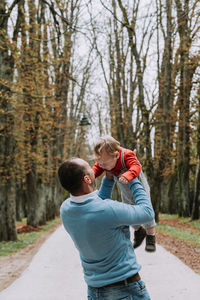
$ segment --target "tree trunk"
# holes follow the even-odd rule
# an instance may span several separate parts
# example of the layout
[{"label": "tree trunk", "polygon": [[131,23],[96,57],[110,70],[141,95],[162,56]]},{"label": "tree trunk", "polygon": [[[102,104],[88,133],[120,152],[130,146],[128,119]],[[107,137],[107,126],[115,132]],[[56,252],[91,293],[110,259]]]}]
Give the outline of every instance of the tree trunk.
[{"label": "tree trunk", "polygon": [[1,183],[0,188],[0,241],[5,241],[16,240],[17,238],[16,223],[15,198],[15,180],[11,179],[4,184]]},{"label": "tree trunk", "polygon": [[155,182],[156,182],[151,190],[151,199],[155,214],[155,218],[156,222],[159,222],[160,203],[161,195],[161,181],[160,183],[161,178],[159,173],[155,174],[156,173],[152,174]]},{"label": "tree trunk", "polygon": [[25,218],[27,214],[26,203],[27,205],[27,197],[25,188],[24,188],[21,183],[20,185],[19,182],[16,186],[16,220],[21,222],[22,218]]},{"label": "tree trunk", "polygon": [[197,130],[198,128],[197,153],[197,162],[195,179],[194,196],[193,206],[192,211],[192,220],[196,220],[199,219],[200,201],[200,89],[199,87],[198,94],[199,107],[198,116],[198,125]]},{"label": "tree trunk", "polygon": [[[172,29],[171,20],[171,0],[166,2],[166,13],[167,21],[166,26],[167,30],[166,34],[163,32],[165,45],[162,58],[161,68],[160,70],[159,59],[158,60],[158,76],[159,92],[158,105],[156,113],[155,128],[155,141],[154,148],[155,156],[154,171],[156,175],[152,183],[152,189],[160,190],[160,197],[157,199],[153,199],[154,203],[156,201],[160,202],[159,208],[164,212],[167,212],[169,205],[169,200],[167,190],[167,181],[170,175],[169,173],[167,178],[165,170],[173,171],[171,167],[172,163],[170,159],[171,147],[171,143],[170,141],[171,137],[170,133],[171,115],[171,107],[172,103],[171,96],[171,58],[172,54],[171,45],[171,27]],[[158,48],[158,56],[159,58],[160,53]],[[158,46],[159,48],[159,40],[158,42]],[[157,180],[158,176],[159,178],[158,182]],[[157,187],[158,184],[161,187]]]},{"label": "tree trunk", "polygon": [[15,223],[16,219],[15,206],[15,172],[14,161],[15,141],[13,132],[14,130],[14,118],[12,110],[12,101],[10,89],[8,86],[13,80],[14,64],[12,54],[9,54],[10,51],[9,46],[9,40],[7,36],[8,14],[6,11],[6,1],[1,1],[0,6],[0,79],[4,79],[0,82],[6,81],[6,85],[0,84],[0,241],[7,240],[17,240],[16,226]]},{"label": "tree trunk", "polygon": [[178,201],[179,200],[177,200],[179,196],[177,190],[177,175],[175,172],[170,178],[168,182],[168,192],[169,202],[169,206],[168,213],[171,214],[175,214],[177,213]]},{"label": "tree trunk", "polygon": [[178,212],[179,216],[189,216],[189,173],[190,169],[189,165],[190,157],[190,150],[189,146],[190,132],[189,126],[190,118],[190,94],[192,85],[192,81],[193,71],[189,65],[190,57],[190,49],[191,43],[190,30],[188,26],[188,14],[189,16],[188,0],[185,0],[183,5],[180,0],[175,0],[177,8],[178,22],[178,30],[180,38],[180,77],[179,100],[179,121],[178,144],[178,148],[177,169],[178,179],[179,195]]},{"label": "tree trunk", "polygon": [[199,161],[196,168],[195,184],[194,195],[194,199],[192,211],[192,220],[196,220],[199,219],[200,202],[200,159]]}]

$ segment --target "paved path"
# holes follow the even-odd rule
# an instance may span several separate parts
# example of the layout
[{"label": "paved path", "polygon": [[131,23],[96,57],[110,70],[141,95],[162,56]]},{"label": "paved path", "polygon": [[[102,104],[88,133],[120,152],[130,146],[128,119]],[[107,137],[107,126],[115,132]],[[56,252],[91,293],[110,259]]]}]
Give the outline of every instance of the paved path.
[{"label": "paved path", "polygon": [[[30,265],[16,281],[9,287],[0,293],[0,300],[86,300],[87,288],[84,281],[78,253],[73,244],[69,236],[65,232],[61,225],[45,242],[34,257]],[[200,276],[195,273],[174,256],[158,245],[156,253],[147,253],[144,249],[144,244],[139,249],[135,249],[138,261],[142,266],[141,275],[146,284],[152,300],[200,300]]]}]

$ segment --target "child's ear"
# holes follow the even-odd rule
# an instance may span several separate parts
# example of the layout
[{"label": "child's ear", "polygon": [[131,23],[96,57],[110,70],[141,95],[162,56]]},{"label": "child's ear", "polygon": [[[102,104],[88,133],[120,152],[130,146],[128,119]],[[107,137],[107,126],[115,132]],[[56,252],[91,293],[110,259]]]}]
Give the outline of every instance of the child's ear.
[{"label": "child's ear", "polygon": [[116,154],[116,158],[119,159],[120,155],[119,151],[117,151]]}]

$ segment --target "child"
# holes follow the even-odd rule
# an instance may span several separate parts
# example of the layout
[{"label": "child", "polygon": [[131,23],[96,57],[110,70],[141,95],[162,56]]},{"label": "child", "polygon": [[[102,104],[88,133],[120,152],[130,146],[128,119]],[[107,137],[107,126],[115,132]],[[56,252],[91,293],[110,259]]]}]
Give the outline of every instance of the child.
[{"label": "child", "polygon": [[[142,172],[142,168],[133,151],[121,147],[119,142],[110,136],[104,136],[99,138],[94,147],[94,150],[96,158],[96,162],[93,168],[96,177],[100,176],[104,171],[112,174],[120,189],[121,193],[122,200],[124,203],[133,204],[134,200],[131,192],[127,183],[133,179],[138,177],[147,193],[150,199],[150,189],[144,173]],[[134,226],[134,248],[139,247],[146,236],[146,245],[145,250],[151,252],[156,251],[155,238],[155,228],[156,224],[154,219],[151,223],[145,224],[143,228],[143,226]]]}]

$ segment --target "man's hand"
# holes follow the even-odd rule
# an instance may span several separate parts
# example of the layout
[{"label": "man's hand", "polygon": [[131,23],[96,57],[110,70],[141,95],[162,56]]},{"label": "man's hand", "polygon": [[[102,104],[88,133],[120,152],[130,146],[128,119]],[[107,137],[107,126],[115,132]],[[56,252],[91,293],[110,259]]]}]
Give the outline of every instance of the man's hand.
[{"label": "man's hand", "polygon": [[107,179],[112,180],[114,179],[113,174],[112,174],[108,172],[106,172],[105,175]]},{"label": "man's hand", "polygon": [[121,176],[120,178],[119,176],[119,182],[126,184],[128,183],[128,181],[125,177]]}]

